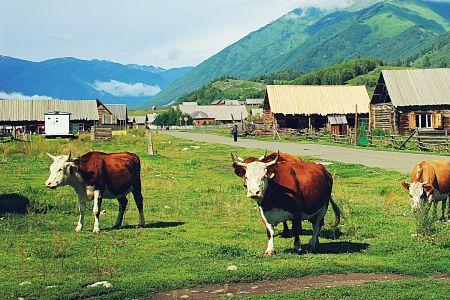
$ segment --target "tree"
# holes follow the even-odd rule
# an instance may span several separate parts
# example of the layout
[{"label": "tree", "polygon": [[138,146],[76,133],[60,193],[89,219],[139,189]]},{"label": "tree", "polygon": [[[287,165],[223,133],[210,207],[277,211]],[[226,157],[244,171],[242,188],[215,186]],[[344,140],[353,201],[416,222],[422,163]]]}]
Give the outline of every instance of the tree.
[{"label": "tree", "polygon": [[[192,117],[187,114],[183,114],[178,108],[174,109],[173,107],[168,110],[162,112],[158,114],[153,123],[154,125],[163,126],[167,126],[184,125],[185,123],[184,118],[187,118],[187,125],[191,125],[193,120],[192,121]],[[183,120],[180,125],[180,118]]]}]

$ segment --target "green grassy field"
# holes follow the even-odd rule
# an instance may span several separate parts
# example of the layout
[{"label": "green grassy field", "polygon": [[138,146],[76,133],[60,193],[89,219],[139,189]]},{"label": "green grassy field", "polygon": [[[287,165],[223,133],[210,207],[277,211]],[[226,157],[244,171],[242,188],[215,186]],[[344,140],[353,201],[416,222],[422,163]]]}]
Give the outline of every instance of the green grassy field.
[{"label": "green grassy field", "polygon": [[[430,238],[411,237],[416,232],[414,216],[409,211],[408,199],[399,182],[407,178],[399,173],[361,166],[336,163],[327,167],[335,177],[334,197],[343,209],[344,217],[339,233],[329,229],[334,220],[331,210],[327,215],[318,254],[297,255],[291,252],[293,239],[275,238],[277,256],[267,258],[262,255],[266,245],[265,229],[260,220],[255,204],[246,197],[242,182],[232,171],[229,152],[238,151],[241,156],[261,155],[263,151],[253,151],[213,144],[192,142],[155,134],[154,140],[159,156],[146,156],[145,138],[139,135],[114,136],[114,142],[91,142],[87,136],[74,141],[38,139],[32,143],[0,144],[0,194],[18,193],[31,201],[31,212],[26,215],[8,215],[0,221],[0,299],[26,298],[59,299],[97,298],[102,299],[133,298],[151,295],[156,292],[211,283],[249,282],[260,280],[329,273],[358,272],[387,272],[424,277],[450,272],[450,224],[439,224]],[[75,156],[93,149],[112,152],[124,150],[135,152],[141,156],[144,203],[147,227],[136,229],[138,214],[131,195],[124,221],[125,229],[110,230],[118,213],[118,205],[116,200],[103,200],[106,215],[101,216],[101,234],[92,234],[93,218],[88,214],[82,233],[74,233],[78,213],[76,194],[69,186],[47,191],[44,186],[50,162],[44,151],[54,154],[67,154],[71,148]],[[403,295],[407,298],[416,289],[439,299],[437,280],[421,279],[413,283],[387,283],[351,288],[320,289],[297,294],[280,295],[279,299],[301,298],[334,298],[357,299],[358,292],[379,297],[380,289],[389,291],[391,296]],[[114,284],[112,288],[87,288],[86,286],[100,280],[107,280]],[[449,283],[439,282],[448,295]],[[237,265],[237,271],[227,271],[228,265]],[[302,242],[306,243],[310,236],[302,236]]]}]

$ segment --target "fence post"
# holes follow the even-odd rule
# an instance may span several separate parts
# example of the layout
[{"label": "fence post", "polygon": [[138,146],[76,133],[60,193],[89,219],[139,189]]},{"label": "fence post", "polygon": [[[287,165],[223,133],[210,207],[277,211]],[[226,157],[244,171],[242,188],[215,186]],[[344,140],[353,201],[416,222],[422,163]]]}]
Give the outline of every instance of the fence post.
[{"label": "fence post", "polygon": [[445,134],[446,146],[446,150],[448,153],[449,149],[448,136],[448,132],[446,128],[445,130]]},{"label": "fence post", "polygon": [[151,130],[147,130],[146,133],[146,139],[147,143],[148,155],[152,155],[150,156],[156,155],[156,151],[153,147],[152,136]]}]

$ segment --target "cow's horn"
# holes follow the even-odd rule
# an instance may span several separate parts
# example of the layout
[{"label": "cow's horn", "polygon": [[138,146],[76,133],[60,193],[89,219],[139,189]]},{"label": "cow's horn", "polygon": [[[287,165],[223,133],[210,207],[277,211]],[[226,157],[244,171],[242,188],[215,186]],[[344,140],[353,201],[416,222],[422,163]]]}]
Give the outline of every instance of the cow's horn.
[{"label": "cow's horn", "polygon": [[234,153],[231,153],[231,156],[234,163],[240,166],[245,167],[247,166],[247,164],[243,162],[242,157],[241,159],[238,155],[237,158],[232,154]]},{"label": "cow's horn", "polygon": [[266,167],[272,166],[272,165],[276,164],[279,158],[279,150],[276,157],[273,161],[266,163]]},{"label": "cow's horn", "polygon": [[264,160],[267,156],[267,150],[266,148],[264,156],[260,157],[259,159],[260,161]]},{"label": "cow's horn", "polygon": [[45,153],[51,158],[53,159],[51,160],[55,160],[55,156],[52,155],[47,152]]}]

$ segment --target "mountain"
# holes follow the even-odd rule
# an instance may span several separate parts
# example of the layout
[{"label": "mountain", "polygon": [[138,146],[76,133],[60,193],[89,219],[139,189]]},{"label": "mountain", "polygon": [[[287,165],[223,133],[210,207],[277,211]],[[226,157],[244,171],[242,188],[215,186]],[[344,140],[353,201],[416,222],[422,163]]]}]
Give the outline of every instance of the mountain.
[{"label": "mountain", "polygon": [[166,86],[190,70],[191,67],[171,69],[167,69],[151,66],[125,65],[103,60],[83,60],[69,57],[52,59],[40,62],[33,62],[5,56],[0,56],[0,91],[7,93],[20,93],[24,95],[43,95],[59,99],[88,99],[99,98],[106,103],[123,103],[134,105],[148,100]]},{"label": "mountain", "polygon": [[450,33],[446,33],[438,38],[431,46],[430,49],[412,63],[413,66],[418,67],[422,67],[426,68],[433,67],[450,67]]},{"label": "mountain", "polygon": [[390,61],[407,58],[414,55],[441,34],[450,29],[450,2],[430,2],[419,0],[368,1],[357,1],[357,5],[344,10],[327,11],[315,8],[294,10],[264,27],[252,33],[208,59],[174,82],[153,98],[147,105],[160,105],[175,100],[182,95],[222,76],[233,76],[239,78],[247,78],[289,69],[299,70],[307,72],[322,67],[331,65],[340,61],[361,56],[371,56]]}]

